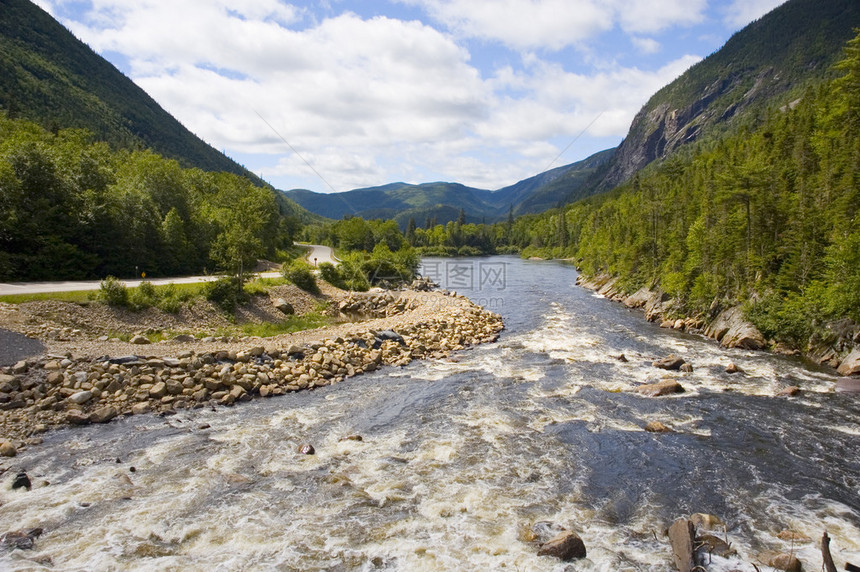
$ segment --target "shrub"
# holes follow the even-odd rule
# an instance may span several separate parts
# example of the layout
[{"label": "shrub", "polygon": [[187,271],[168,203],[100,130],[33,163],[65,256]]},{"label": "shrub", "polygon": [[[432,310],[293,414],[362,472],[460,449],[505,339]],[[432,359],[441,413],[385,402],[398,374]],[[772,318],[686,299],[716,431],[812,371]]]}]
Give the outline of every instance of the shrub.
[{"label": "shrub", "polygon": [[247,296],[242,287],[238,277],[225,277],[212,282],[207,283],[205,290],[206,298],[220,307],[226,312],[230,313],[234,313],[238,305],[245,302]]},{"label": "shrub", "polygon": [[347,289],[347,286],[344,280],[344,278],[339,269],[334,265],[328,262],[324,262],[319,265],[320,274],[323,280],[338,288]]},{"label": "shrub", "polygon": [[319,294],[320,292],[314,276],[312,268],[308,263],[303,260],[294,260],[290,265],[283,268],[282,273],[285,278],[300,288],[308,292],[315,294]]},{"label": "shrub", "polygon": [[129,296],[127,287],[120,281],[116,277],[108,276],[100,283],[99,299],[111,306],[117,306],[124,307],[129,305]]},{"label": "shrub", "polygon": [[140,310],[159,305],[159,293],[150,281],[143,281],[135,288],[131,290],[129,297],[130,306],[136,310]]}]

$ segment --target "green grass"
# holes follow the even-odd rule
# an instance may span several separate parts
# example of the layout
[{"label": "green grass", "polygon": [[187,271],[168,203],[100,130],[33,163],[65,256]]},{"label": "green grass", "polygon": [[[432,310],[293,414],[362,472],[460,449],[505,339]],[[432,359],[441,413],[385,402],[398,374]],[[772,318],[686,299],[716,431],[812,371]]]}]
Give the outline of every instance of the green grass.
[{"label": "green grass", "polygon": [[96,299],[98,290],[92,290],[90,291],[76,291],[49,293],[17,294],[0,296],[0,302],[15,304],[20,304],[26,302],[34,301],[55,300],[65,302],[81,304],[82,305],[90,303]]},{"label": "green grass", "polygon": [[267,294],[269,289],[278,286],[289,284],[289,283],[285,278],[279,277],[277,278],[260,278],[249,281],[245,283],[244,288],[245,292],[250,295]]}]

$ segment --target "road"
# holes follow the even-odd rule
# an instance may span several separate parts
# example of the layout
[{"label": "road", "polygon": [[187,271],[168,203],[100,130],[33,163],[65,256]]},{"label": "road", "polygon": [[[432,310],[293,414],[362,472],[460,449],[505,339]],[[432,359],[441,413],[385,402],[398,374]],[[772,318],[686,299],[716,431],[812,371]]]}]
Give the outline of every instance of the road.
[{"label": "road", "polygon": [[[101,280],[91,281],[66,281],[44,282],[10,283],[0,283],[0,296],[9,295],[98,290],[101,284]],[[315,260],[317,265],[323,262],[329,262],[336,265],[339,261],[334,257],[331,247],[320,245],[297,245],[308,248],[308,261],[313,265]],[[196,276],[156,278],[148,280],[154,285],[165,285],[171,283],[179,284],[205,282],[216,280],[222,276],[216,275],[209,275],[205,276]],[[139,286],[143,280],[137,279],[124,279],[120,281],[129,288]],[[264,278],[274,278],[281,275],[277,272],[264,272],[257,275]]]}]

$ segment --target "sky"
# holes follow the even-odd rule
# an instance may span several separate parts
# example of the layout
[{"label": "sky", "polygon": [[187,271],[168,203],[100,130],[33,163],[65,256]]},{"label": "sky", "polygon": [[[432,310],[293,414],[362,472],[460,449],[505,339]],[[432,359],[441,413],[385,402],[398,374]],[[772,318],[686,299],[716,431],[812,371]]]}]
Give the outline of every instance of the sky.
[{"label": "sky", "polygon": [[299,2],[272,0],[34,0],[39,5],[131,79],[195,134],[283,191],[300,187],[325,194],[395,182],[415,183],[445,181],[494,190],[620,144],[636,114],[653,93],[724,44],[733,33],[781,4],[783,0],[328,0]]}]

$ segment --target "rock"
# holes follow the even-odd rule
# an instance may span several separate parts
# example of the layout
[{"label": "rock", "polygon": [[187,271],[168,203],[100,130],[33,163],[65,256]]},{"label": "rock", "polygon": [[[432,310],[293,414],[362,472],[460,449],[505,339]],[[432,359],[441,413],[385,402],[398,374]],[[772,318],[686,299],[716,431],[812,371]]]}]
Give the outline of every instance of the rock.
[{"label": "rock", "polygon": [[785,541],[798,542],[809,542],[810,539],[806,536],[798,532],[793,531],[788,529],[784,529],[777,534],[778,538]]},{"label": "rock", "polygon": [[673,553],[673,561],[679,572],[691,572],[695,565],[694,550],[694,541],[695,537],[693,524],[688,520],[682,518],[676,520],[670,527],[668,532]]},{"label": "rock", "polygon": [[780,554],[770,559],[768,565],[778,570],[781,570],[785,572],[802,572],[802,563],[792,554]]},{"label": "rock", "polygon": [[578,558],[582,558],[586,557],[586,548],[582,539],[575,533],[571,531],[562,531],[557,535],[546,543],[542,544],[538,551],[538,556],[551,556],[559,559],[563,561],[569,561]]},{"label": "rock", "polygon": [[616,357],[616,358],[619,362],[626,363],[628,363],[628,359],[623,353]]},{"label": "rock", "polygon": [[17,454],[17,449],[13,444],[8,441],[2,441],[0,444],[0,456],[7,457],[15,457]]},{"label": "rock", "polygon": [[353,441],[362,442],[364,438],[360,435],[348,435],[348,436],[340,438],[339,441]]},{"label": "rock", "polygon": [[652,421],[647,423],[644,427],[645,431],[657,433],[669,433],[674,431],[671,428],[662,423],[658,421]]},{"label": "rock", "polygon": [[860,375],[860,348],[855,348],[841,363],[837,369],[838,374],[846,377]]},{"label": "rock", "polygon": [[736,551],[725,541],[713,535],[708,534],[697,537],[697,552],[707,554],[711,554],[726,558],[736,554]]},{"label": "rock", "polygon": [[668,370],[678,370],[686,363],[684,359],[674,355],[667,356],[668,357],[652,362],[652,366],[658,368]]},{"label": "rock", "polygon": [[725,523],[717,516],[705,513],[696,513],[690,516],[691,523],[698,529],[703,531],[724,530],[725,528]]},{"label": "rock", "polygon": [[295,310],[292,304],[282,298],[278,298],[273,301],[273,306],[277,309],[284,314],[289,315],[295,314]]},{"label": "rock", "polygon": [[657,383],[641,385],[634,390],[636,392],[649,397],[657,397],[669,395],[677,393],[683,393],[685,390],[679,383],[671,379],[667,379]]},{"label": "rock", "polygon": [[129,341],[129,343],[137,345],[142,345],[151,344],[150,340],[141,334],[137,334],[132,337]]},{"label": "rock", "polygon": [[303,444],[298,448],[298,452],[299,454],[308,455],[314,455],[315,451],[314,447],[310,444],[305,443],[307,444]]},{"label": "rock", "polygon": [[783,389],[776,394],[778,396],[787,396],[792,397],[797,395],[801,393],[801,389],[796,386],[790,386]]},{"label": "rock", "polygon": [[735,363],[731,362],[726,366],[725,371],[728,375],[729,374],[741,373],[742,371]]},{"label": "rock", "polygon": [[72,395],[67,399],[73,403],[81,405],[91,400],[93,396],[92,392],[88,390],[84,391],[80,391]]},{"label": "rock", "polygon": [[105,423],[116,417],[119,413],[117,409],[113,406],[107,406],[96,410],[90,414],[89,419],[91,423]]},{"label": "rock", "polygon": [[131,412],[136,415],[148,413],[151,408],[149,403],[145,402],[135,403],[131,408]]},{"label": "rock", "polygon": [[40,528],[35,528],[25,531],[12,531],[0,535],[0,544],[11,549],[29,550],[34,548],[34,542],[44,531]]},{"label": "rock", "polygon": [[15,490],[21,488],[25,488],[30,491],[32,486],[30,480],[28,476],[25,472],[19,472],[16,476],[12,483],[12,489]]},{"label": "rock", "polygon": [[89,415],[88,415],[81,411],[77,410],[70,410],[66,415],[66,422],[73,425],[85,425],[90,423]]},{"label": "rock", "polygon": [[680,370],[681,371],[685,373],[692,373],[694,369],[692,365],[688,363],[685,363],[681,365]]},{"label": "rock", "polygon": [[766,345],[766,340],[759,330],[751,323],[744,319],[741,307],[737,306],[720,313],[714,321],[705,331],[707,336],[718,340],[723,347],[756,350],[763,349]]},{"label": "rock", "polygon": [[179,334],[173,338],[172,337],[173,341],[181,343],[186,343],[195,341],[197,339],[193,335],[187,334]]},{"label": "rock", "polygon": [[837,393],[860,393],[860,378],[852,378],[845,377],[837,379],[835,389]]},{"label": "rock", "polygon": [[26,373],[29,367],[26,360],[21,360],[11,367],[11,373],[16,375]]},{"label": "rock", "polygon": [[167,386],[165,382],[158,382],[152,386],[149,390],[149,395],[154,398],[161,398],[167,394]]}]

